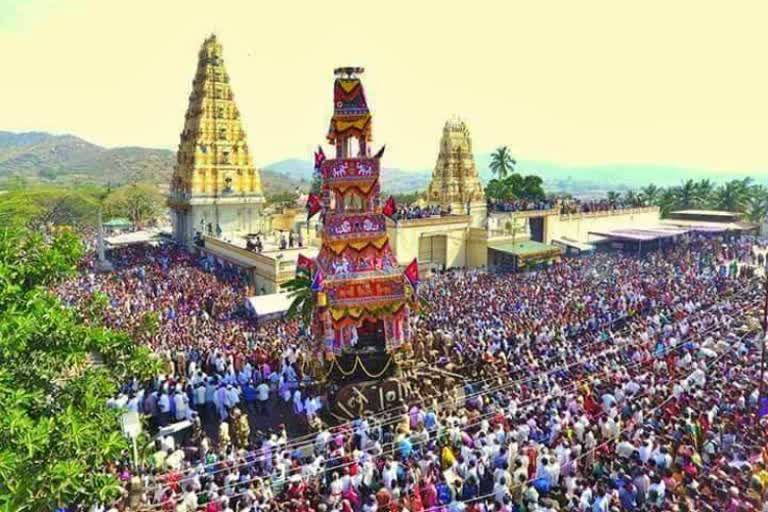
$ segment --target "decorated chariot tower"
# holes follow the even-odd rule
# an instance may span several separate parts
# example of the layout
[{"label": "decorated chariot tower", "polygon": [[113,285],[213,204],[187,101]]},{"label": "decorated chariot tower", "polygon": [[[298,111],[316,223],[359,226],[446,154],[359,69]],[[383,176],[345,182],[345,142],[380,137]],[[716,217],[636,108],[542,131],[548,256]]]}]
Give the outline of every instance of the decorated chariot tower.
[{"label": "decorated chariot tower", "polygon": [[396,404],[403,395],[396,373],[396,355],[409,341],[409,306],[418,278],[416,261],[402,273],[389,243],[385,218],[394,214],[394,201],[383,202],[380,195],[380,177],[383,148],[371,157],[372,119],[360,78],[363,68],[340,68],[335,71],[334,108],[327,139],[335,148],[335,157],[325,159],[321,149],[315,161],[321,179],[321,192],[316,205],[308,204],[311,212],[320,211],[322,222],[322,246],[312,266],[313,290],[316,295],[316,309],[313,318],[313,334],[318,350],[325,356],[327,381],[336,388],[332,398],[332,411],[339,417],[352,417],[366,411],[380,410]]}]

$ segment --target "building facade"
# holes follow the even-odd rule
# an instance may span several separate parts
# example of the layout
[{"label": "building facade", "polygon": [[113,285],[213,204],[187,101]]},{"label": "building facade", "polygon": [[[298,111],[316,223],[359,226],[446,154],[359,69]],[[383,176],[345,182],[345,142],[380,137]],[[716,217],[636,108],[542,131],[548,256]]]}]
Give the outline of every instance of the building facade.
[{"label": "building facade", "polygon": [[254,168],[248,145],[223,59],[222,47],[214,34],[204,41],[198,56],[198,63],[179,144],[168,201],[172,214],[175,241],[189,246],[196,234],[222,237],[259,232],[263,229],[261,211],[264,201],[259,170]]}]

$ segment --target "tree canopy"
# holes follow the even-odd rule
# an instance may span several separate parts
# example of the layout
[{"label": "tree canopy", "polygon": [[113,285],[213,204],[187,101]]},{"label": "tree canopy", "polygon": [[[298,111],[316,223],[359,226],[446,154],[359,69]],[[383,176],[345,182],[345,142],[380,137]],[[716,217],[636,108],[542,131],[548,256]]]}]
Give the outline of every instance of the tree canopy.
[{"label": "tree canopy", "polygon": [[118,411],[107,408],[107,399],[115,395],[120,385],[133,377],[148,378],[157,373],[157,364],[147,348],[139,347],[126,335],[103,328],[98,323],[98,317],[84,319],[48,292],[47,288],[74,271],[83,251],[81,241],[72,233],[64,233],[50,240],[24,228],[0,230],[0,408],[4,412],[0,417],[0,508],[7,510],[52,510],[58,507],[112,500],[121,492],[116,477],[107,470],[109,464],[121,458],[129,447],[120,430]]}]

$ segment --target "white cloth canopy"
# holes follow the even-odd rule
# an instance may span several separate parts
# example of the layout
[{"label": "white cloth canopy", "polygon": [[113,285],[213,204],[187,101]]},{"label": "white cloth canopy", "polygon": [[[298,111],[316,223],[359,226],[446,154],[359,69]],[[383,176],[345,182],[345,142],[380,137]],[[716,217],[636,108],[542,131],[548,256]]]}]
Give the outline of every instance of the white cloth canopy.
[{"label": "white cloth canopy", "polygon": [[255,314],[257,318],[262,319],[279,317],[285,314],[291,305],[292,300],[289,296],[289,292],[272,294],[249,297],[246,299],[248,308]]}]

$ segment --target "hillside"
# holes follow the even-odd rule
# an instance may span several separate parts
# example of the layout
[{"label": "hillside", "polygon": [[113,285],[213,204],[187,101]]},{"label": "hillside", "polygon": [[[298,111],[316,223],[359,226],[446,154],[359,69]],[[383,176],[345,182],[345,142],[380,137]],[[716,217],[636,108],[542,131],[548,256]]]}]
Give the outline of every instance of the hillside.
[{"label": "hillside", "polygon": [[[54,135],[42,132],[13,133],[0,131],[0,178],[18,176],[33,180],[42,180],[54,182],[90,181],[98,183],[117,185],[130,182],[145,181],[160,184],[169,183],[175,161],[175,154],[172,150],[137,147],[104,148],[72,135]],[[262,176],[265,192],[270,193],[293,190],[301,183],[279,173],[263,171]]]}]

